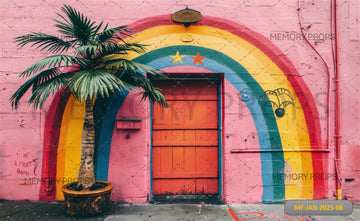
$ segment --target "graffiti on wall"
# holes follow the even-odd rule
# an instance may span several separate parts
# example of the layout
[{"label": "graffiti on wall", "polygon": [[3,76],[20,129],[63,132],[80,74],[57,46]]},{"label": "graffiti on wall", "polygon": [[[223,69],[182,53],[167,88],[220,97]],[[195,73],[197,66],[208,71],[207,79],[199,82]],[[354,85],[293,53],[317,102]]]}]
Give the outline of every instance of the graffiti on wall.
[{"label": "graffiti on wall", "polygon": [[16,173],[16,175],[22,178],[25,177],[33,176],[37,176],[38,175],[36,169],[37,171],[38,163],[38,158],[33,158],[28,151],[18,150],[15,154],[14,156],[13,165],[15,169]]}]

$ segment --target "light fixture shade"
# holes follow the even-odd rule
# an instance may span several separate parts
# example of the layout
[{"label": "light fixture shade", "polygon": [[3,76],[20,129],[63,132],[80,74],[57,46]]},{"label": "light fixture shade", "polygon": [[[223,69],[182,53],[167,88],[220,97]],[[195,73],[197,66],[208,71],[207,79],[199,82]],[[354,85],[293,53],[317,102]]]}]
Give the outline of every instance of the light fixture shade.
[{"label": "light fixture shade", "polygon": [[195,23],[201,20],[202,18],[202,16],[200,12],[192,9],[189,9],[187,6],[186,8],[173,13],[172,16],[172,20],[175,22],[184,24],[185,27],[188,27],[190,24]]}]

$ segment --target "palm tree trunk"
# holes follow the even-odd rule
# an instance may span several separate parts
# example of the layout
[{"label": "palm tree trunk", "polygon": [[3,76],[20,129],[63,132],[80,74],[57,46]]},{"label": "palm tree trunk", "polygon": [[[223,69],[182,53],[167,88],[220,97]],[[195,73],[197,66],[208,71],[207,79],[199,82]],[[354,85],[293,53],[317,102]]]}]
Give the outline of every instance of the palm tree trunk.
[{"label": "palm tree trunk", "polygon": [[85,116],[82,135],[81,150],[81,163],[79,171],[78,180],[78,187],[82,186],[83,190],[88,190],[95,182],[94,167],[94,163],[95,139],[95,129],[94,124],[93,107],[93,103],[92,99],[86,99]]}]

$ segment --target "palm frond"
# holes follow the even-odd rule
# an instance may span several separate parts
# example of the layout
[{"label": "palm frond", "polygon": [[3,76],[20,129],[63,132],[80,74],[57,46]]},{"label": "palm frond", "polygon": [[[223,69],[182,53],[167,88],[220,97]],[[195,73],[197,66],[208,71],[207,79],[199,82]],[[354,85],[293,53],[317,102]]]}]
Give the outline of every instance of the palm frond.
[{"label": "palm frond", "polygon": [[10,99],[11,104],[14,109],[17,109],[18,105],[18,103],[25,93],[32,87],[32,91],[35,91],[38,86],[51,78],[61,74],[61,73],[58,68],[51,68],[53,69],[48,69],[43,71],[37,75],[32,77],[28,80],[14,93]]},{"label": "palm frond", "polygon": [[76,56],[80,55],[81,56],[87,58],[91,58],[95,57],[98,53],[98,46],[96,45],[84,45],[76,48],[75,51]]},{"label": "palm frond", "polygon": [[103,42],[98,44],[99,52],[99,56],[106,57],[104,56],[113,55],[118,55],[123,56],[127,54],[129,53],[127,52],[135,52],[139,54],[143,53],[145,52],[144,45],[139,44],[135,43],[127,43],[119,44],[118,41],[111,42],[107,41],[108,42]]},{"label": "palm frond", "polygon": [[[120,26],[113,28],[107,29],[107,26],[106,26],[103,31],[97,34],[96,38],[97,42],[102,43],[100,42],[105,42],[112,38],[113,38],[117,40],[123,41],[123,39],[119,36],[122,35],[129,36],[130,30],[126,29],[126,26]],[[117,33],[116,34],[116,35],[113,34]]]},{"label": "palm frond", "polygon": [[151,81],[143,75],[137,72],[130,72],[125,70],[121,70],[115,73],[115,75],[120,79],[128,83],[129,84],[133,85],[136,87],[140,87],[144,88],[147,87],[151,87]]},{"label": "palm frond", "polygon": [[83,70],[75,72],[74,76],[69,79],[68,84],[70,89],[77,99],[80,101],[84,100],[88,98],[107,97],[115,90],[120,90],[127,89],[131,90],[133,87],[125,82],[121,80],[114,75],[104,70],[87,69],[89,70]]},{"label": "palm frond", "polygon": [[20,77],[29,77],[30,75],[38,72],[45,68],[54,68],[63,66],[67,67],[86,66],[90,63],[89,62],[88,60],[84,58],[80,58],[68,55],[54,55],[45,58],[34,64],[28,68],[23,72],[20,75]]},{"label": "palm frond", "polygon": [[39,50],[46,50],[53,53],[66,51],[73,46],[74,41],[65,41],[55,36],[54,36],[39,32],[34,32],[31,34],[29,34],[17,37],[13,40],[19,44],[17,45],[22,47],[29,43],[34,43],[30,46],[38,46],[36,47],[41,49]]},{"label": "palm frond", "polygon": [[[101,28],[103,24],[103,21],[101,21],[99,25],[97,25],[95,29],[94,29],[92,34],[94,35],[92,36],[96,36]],[[109,25],[107,24],[105,28]]]},{"label": "palm frond", "polygon": [[140,72],[147,75],[148,77],[153,78],[168,78],[164,75],[158,70],[147,65],[142,64],[137,62],[132,61],[132,62],[137,68]]},{"label": "palm frond", "polygon": [[160,104],[163,107],[168,107],[168,105],[165,98],[160,91],[160,89],[154,87],[149,79],[142,74],[138,73],[139,72],[130,73],[124,70],[117,73],[115,74],[122,80],[135,87],[139,87],[143,89],[143,92],[142,101],[148,98],[150,98],[152,102],[156,102]]},{"label": "palm frond", "polygon": [[29,104],[33,103],[35,109],[39,107],[41,109],[44,103],[49,96],[54,94],[61,89],[67,85],[67,82],[68,78],[72,76],[74,72],[66,72],[68,73],[63,73],[54,77],[53,77],[46,81],[38,85],[35,90],[32,91],[32,94],[29,100]]},{"label": "palm frond", "polygon": [[166,100],[164,96],[161,92],[159,88],[151,87],[153,88],[147,88],[143,93],[143,95],[141,101],[146,100],[148,98],[153,102],[154,102],[158,103],[161,107],[168,108],[168,105]]},{"label": "palm frond", "polygon": [[98,26],[88,18],[81,13],[77,11],[70,6],[66,5],[62,6],[62,10],[66,15],[68,17],[61,16],[63,15],[58,14],[60,18],[64,21],[60,21],[56,19],[54,19],[57,23],[55,26],[59,28],[59,32],[63,34],[70,39],[78,41],[80,45],[85,45],[90,41],[92,36],[94,33],[98,28]]},{"label": "palm frond", "polygon": [[119,55],[123,56],[130,52],[130,51],[135,52],[140,54],[145,52],[144,48],[143,47],[144,45],[133,43],[120,44],[116,41],[117,42],[103,42],[96,45],[87,45],[79,46],[75,51],[76,55],[81,55],[85,57],[100,58],[111,55]]},{"label": "palm frond", "polygon": [[105,66],[111,70],[117,70],[121,69],[130,72],[128,73],[133,73],[138,71],[142,73],[143,74],[148,74],[152,76],[153,77],[157,76],[160,77],[164,77],[164,75],[159,71],[149,66],[130,60],[124,59],[113,59],[115,60],[110,60],[105,62]]}]

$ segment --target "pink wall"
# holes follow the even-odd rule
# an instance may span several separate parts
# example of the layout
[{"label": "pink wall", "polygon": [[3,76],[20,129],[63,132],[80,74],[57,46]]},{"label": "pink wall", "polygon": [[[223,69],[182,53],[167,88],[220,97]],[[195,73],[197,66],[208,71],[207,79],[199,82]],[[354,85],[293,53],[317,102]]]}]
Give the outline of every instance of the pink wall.
[{"label": "pink wall", "polygon": [[341,107],[341,143],[342,147],[341,156],[342,167],[343,187],[343,196],[348,199],[359,202],[360,196],[360,191],[358,191],[360,187],[360,141],[360,107],[359,96],[360,92],[359,88],[360,78],[359,70],[360,66],[360,26],[359,22],[360,10],[360,1],[352,1],[348,2],[344,1],[339,1],[340,6],[338,14],[339,38],[340,83]]},{"label": "pink wall", "polygon": [[[35,51],[29,47],[17,48],[13,41],[14,37],[34,31],[40,31],[56,35],[52,20],[59,11],[63,3],[69,4],[98,21],[108,21],[112,26],[132,23],[141,18],[170,13],[182,9],[187,5],[205,15],[224,18],[239,23],[268,38],[291,60],[315,97],[321,118],[322,136],[323,141],[329,144],[330,151],[329,172],[335,171],[333,162],[334,156],[334,69],[330,39],[321,40],[313,38],[315,34],[326,36],[331,33],[330,26],[330,2],[325,0],[315,1],[299,1],[301,22],[310,42],[329,66],[330,92],[330,126],[327,126],[325,102],[327,97],[322,93],[327,90],[327,82],[326,67],[319,57],[306,42],[298,37],[290,38],[282,37],[275,39],[276,34],[289,34],[293,37],[300,32],[297,14],[298,1],[278,1],[270,0],[240,1],[236,0],[226,1],[171,1],[167,0],[149,1],[137,1],[131,0],[121,1],[121,5],[116,1],[68,1],[64,2],[36,1],[13,1],[3,0],[0,11],[1,51],[0,74],[0,132],[0,198],[38,200],[39,184],[21,185],[25,178],[40,178],[42,157],[44,116],[47,110],[35,111],[27,105],[24,99],[17,112],[12,111],[8,101],[11,95],[23,81],[16,76],[46,54]],[[360,202],[360,194],[357,190],[360,186],[359,117],[359,93],[358,86],[360,82],[359,65],[360,30],[359,25],[360,3],[356,0],[338,0],[338,13],[340,65],[342,156],[343,196],[357,202]],[[149,193],[149,180],[148,167],[150,137],[141,132],[133,136],[144,144],[139,148],[132,149],[132,141],[124,139],[125,133],[114,131],[114,142],[122,143],[123,147],[111,150],[111,157],[125,159],[117,165],[111,165],[109,169],[119,176],[108,178],[119,185],[113,190],[122,197],[115,199],[133,202],[145,202]],[[241,142],[246,137],[236,137],[228,127],[224,133],[225,139],[224,159],[229,162],[223,172],[231,177],[224,186],[224,194],[230,203],[245,193],[236,191],[235,187],[243,182],[249,182],[239,177],[247,176],[247,171],[240,171],[239,175],[229,168],[240,167],[242,160],[255,162],[260,159],[245,159],[246,155],[229,155],[230,147]],[[257,180],[252,180],[254,188],[250,194],[254,202],[259,202],[262,193],[256,187]],[[335,194],[335,182],[329,181],[329,198]],[[138,115],[142,118],[147,130],[150,126],[147,116],[140,111]],[[225,87],[228,93],[238,97],[231,85],[225,82]],[[126,155],[130,150],[142,157],[134,159],[131,155]],[[137,176],[129,177],[123,173],[127,169]],[[229,107],[229,113],[238,114],[236,108]],[[130,168],[118,169],[125,161]],[[129,114],[124,104],[120,112],[125,114]],[[130,96],[123,104],[135,102]],[[131,191],[124,191],[123,185],[128,185]],[[225,120],[231,120],[232,114],[225,115]],[[249,126],[254,126],[247,120]],[[257,161],[254,165],[261,165]]]},{"label": "pink wall", "polygon": [[[141,97],[137,91],[132,91],[124,101],[117,115],[117,119],[141,119],[141,127],[140,131],[130,131],[114,129],[113,137],[110,154],[109,176],[108,180],[114,184],[112,200],[117,201],[122,201],[138,203],[144,203],[149,199],[150,189],[150,147],[151,143],[150,138],[150,107],[149,102],[141,102]],[[128,134],[129,138],[125,138]]]},{"label": "pink wall", "polygon": [[241,153],[243,154],[232,153],[231,150],[236,149],[245,149],[260,150],[256,129],[251,115],[244,101],[241,101],[240,94],[231,83],[225,80],[224,85],[224,104],[225,113],[223,126],[224,130],[223,153],[224,164],[223,173],[224,197],[227,203],[241,203],[240,199],[249,203],[262,203],[262,198],[263,190],[262,186],[260,153]]}]

